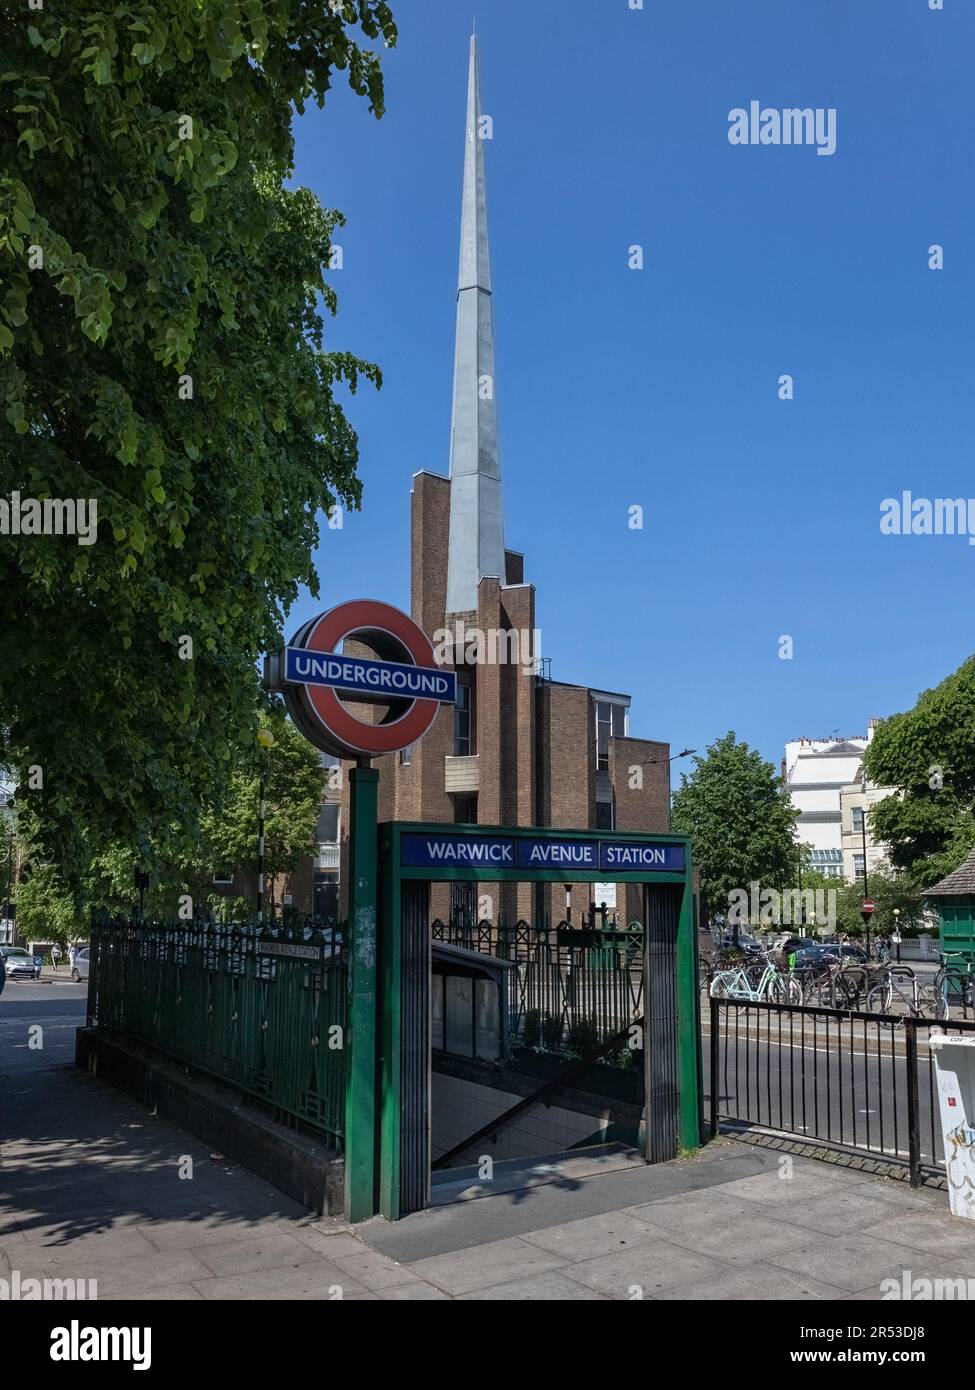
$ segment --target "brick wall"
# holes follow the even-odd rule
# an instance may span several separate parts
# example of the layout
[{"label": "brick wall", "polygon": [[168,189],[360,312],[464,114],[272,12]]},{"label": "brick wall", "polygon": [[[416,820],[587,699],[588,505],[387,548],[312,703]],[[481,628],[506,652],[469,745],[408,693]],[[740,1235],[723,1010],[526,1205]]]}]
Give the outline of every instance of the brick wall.
[{"label": "brick wall", "polygon": [[[477,819],[480,824],[547,825],[559,828],[593,828],[596,817],[595,725],[590,688],[554,682],[536,683],[529,666],[535,655],[530,646],[519,663],[480,662],[467,669],[474,682],[475,747],[478,757]],[[424,470],[414,475],[411,499],[411,612],[433,641],[438,630],[462,622],[486,632],[511,629],[535,633],[535,588],[524,583],[524,557],[518,552],[505,552],[505,581],[487,577],[479,584],[477,613],[445,616],[450,493],[450,479]],[[379,759],[379,817],[453,824],[455,803],[445,788],[445,758],[453,754],[453,712],[444,708],[405,766],[396,754]],[[616,826],[621,830],[666,831],[669,827],[669,744],[629,738],[610,740],[610,776],[616,796]],[[558,922],[565,914],[565,888],[560,884],[534,889],[529,885],[477,884],[474,896],[491,898],[494,912],[512,920],[543,912]],[[618,911],[628,919],[641,914],[639,890],[617,888]],[[592,885],[574,884],[572,920],[577,924],[589,909]],[[431,884],[431,917],[449,915],[449,887]],[[629,768],[642,764],[643,786],[630,787]],[[347,844],[342,845],[342,912],[347,878]],[[348,777],[343,786],[343,827],[348,825]]]},{"label": "brick wall", "polygon": [[[628,737],[609,739],[609,773],[614,792],[616,829],[622,832],[631,831],[669,833],[670,826],[669,777],[669,743]],[[625,921],[642,920],[642,890],[639,885],[617,885],[617,911],[620,915],[625,910]]]}]

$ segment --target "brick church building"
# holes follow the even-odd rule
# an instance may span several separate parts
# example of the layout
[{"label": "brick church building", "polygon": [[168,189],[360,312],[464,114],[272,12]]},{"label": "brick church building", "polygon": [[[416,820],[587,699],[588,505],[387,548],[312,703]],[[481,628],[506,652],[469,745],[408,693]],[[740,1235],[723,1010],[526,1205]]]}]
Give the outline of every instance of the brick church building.
[{"label": "brick church building", "polygon": [[[600,671],[597,684],[568,683],[547,678],[536,651],[536,590],[525,578],[525,556],[505,546],[494,359],[492,300],[476,40],[472,36],[469,71],[449,466],[448,475],[424,470],[413,475],[411,499],[411,612],[439,648],[450,633],[446,663],[456,671],[459,690],[453,717],[443,710],[423,740],[412,748],[379,760],[379,819],[657,831],[669,831],[669,744],[629,735],[630,696],[604,688],[609,671]],[[487,883],[479,894],[472,885],[436,886],[431,903],[434,916],[560,918],[566,914],[566,889]],[[591,884],[572,890],[573,922],[589,915]],[[627,903],[622,885],[615,896],[619,919],[640,916],[638,889]],[[342,822],[347,823],[347,791],[343,793]]]},{"label": "brick church building", "polygon": [[[471,36],[449,464],[447,475],[425,470],[413,474],[411,498],[411,612],[459,679],[455,711],[443,710],[423,740],[408,750],[379,759],[379,819],[463,824],[539,826],[667,832],[670,828],[669,744],[630,736],[630,696],[611,689],[611,671],[601,670],[594,684],[552,680],[537,652],[536,590],[525,578],[525,556],[505,547],[494,357],[494,336],[476,39]],[[621,885],[571,885],[432,885],[431,914],[440,918],[571,921],[580,925],[602,899],[620,923],[641,917],[640,889]],[[333,758],[323,754],[323,794],[313,855],[295,872],[274,881],[275,907],[328,916],[346,913],[344,883],[348,852],[348,780]],[[213,882],[218,895],[255,898],[256,876],[249,866]],[[361,718],[382,718],[382,706],[353,706]]]}]

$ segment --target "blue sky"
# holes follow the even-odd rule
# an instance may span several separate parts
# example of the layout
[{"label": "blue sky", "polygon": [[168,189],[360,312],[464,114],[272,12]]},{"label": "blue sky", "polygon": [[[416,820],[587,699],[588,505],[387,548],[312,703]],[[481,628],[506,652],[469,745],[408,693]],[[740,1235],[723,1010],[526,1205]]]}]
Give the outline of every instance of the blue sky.
[{"label": "blue sky", "polygon": [[[955,0],[933,13],[925,0],[735,0],[649,0],[636,12],[623,0],[482,0],[477,9],[483,110],[494,118],[494,140],[485,143],[507,546],[526,552],[526,578],[535,584],[543,647],[555,678],[630,692],[632,733],[702,750],[730,727],[777,763],[787,738],[863,731],[868,717],[906,708],[972,653],[975,550],[963,537],[881,536],[880,501],[887,496],[974,497],[972,367],[974,209],[971,63],[975,47],[975,6]],[[318,558],[322,603],[303,598],[288,626],[344,598],[377,597],[409,607],[409,488],[415,470],[447,471],[467,54],[472,7],[453,0],[392,0],[401,40],[385,57],[388,114],[378,123],[345,88],[297,122],[297,179],[347,216],[332,342],[381,363],[386,385],[351,398],[347,408],[360,436],[363,510],[324,535]],[[727,113],[754,100],[766,107],[836,107],[837,152],[825,158],[810,147],[731,146]],[[644,271],[627,269],[627,248],[644,246]],[[795,400],[778,399],[780,374],[794,375]],[[928,269],[930,244],[944,245],[945,269]],[[628,529],[628,507],[644,507],[644,530]],[[793,637],[794,659],[778,659],[780,635]]]}]

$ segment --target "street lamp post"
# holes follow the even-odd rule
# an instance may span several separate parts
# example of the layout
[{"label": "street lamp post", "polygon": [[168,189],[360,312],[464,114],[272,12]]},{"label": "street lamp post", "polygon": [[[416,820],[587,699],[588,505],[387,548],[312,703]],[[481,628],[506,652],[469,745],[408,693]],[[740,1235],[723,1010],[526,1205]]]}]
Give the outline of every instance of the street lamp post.
[{"label": "street lamp post", "polygon": [[267,764],[267,756],[276,741],[270,730],[260,729],[257,735],[257,741],[265,756],[261,758],[259,782],[258,833],[257,871],[257,920],[259,925],[263,925],[264,915],[264,860],[265,838],[265,791]]},{"label": "street lamp post", "polygon": [[[16,833],[12,819],[6,819],[5,830],[7,841],[7,854],[6,881],[3,912],[3,924],[0,930],[0,942],[7,944],[12,944],[15,938],[15,933],[11,918],[12,862],[14,844]],[[13,804],[13,796],[7,798],[6,802],[7,808]]]},{"label": "street lamp post", "polygon": [[805,906],[802,887],[802,870],[803,848],[801,842],[798,847],[799,850],[797,863],[798,883],[798,889],[800,901],[800,935],[805,937],[805,929],[807,924]]},{"label": "street lamp post", "polygon": [[[7,860],[4,908],[4,920],[9,922],[10,916],[10,896],[12,884],[12,857],[15,834],[12,820],[8,820],[5,826],[7,841]],[[13,802],[13,796],[6,798],[6,806],[9,807]]]},{"label": "street lamp post", "polygon": [[863,870],[864,897],[868,899],[869,895],[867,863],[866,824],[866,808],[864,808],[861,820],[862,844]]},{"label": "street lamp post", "polygon": [[[861,784],[861,789],[864,795],[864,805],[861,812],[862,860],[864,904],[870,901],[868,878],[866,832],[866,817],[867,813],[866,798],[866,782],[865,777]],[[870,930],[870,912],[861,913],[864,922],[866,934],[866,952],[869,959],[871,951]]]}]

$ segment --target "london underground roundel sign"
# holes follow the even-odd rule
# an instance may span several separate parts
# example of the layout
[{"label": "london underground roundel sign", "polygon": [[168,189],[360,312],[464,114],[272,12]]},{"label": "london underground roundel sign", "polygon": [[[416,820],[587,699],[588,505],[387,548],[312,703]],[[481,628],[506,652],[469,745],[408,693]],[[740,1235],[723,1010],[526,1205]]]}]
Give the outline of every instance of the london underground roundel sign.
[{"label": "london underground roundel sign", "polygon": [[[339,758],[356,759],[400,751],[422,738],[432,724],[441,705],[456,703],[456,676],[438,666],[428,637],[410,616],[388,604],[370,599],[342,603],[304,624],[288,646],[266,661],[265,684],[284,693],[285,704],[295,724],[315,746]],[[378,722],[365,719],[348,707],[346,702],[386,705],[386,712]],[[366,646],[377,658],[344,653],[339,649],[347,639]]]}]

